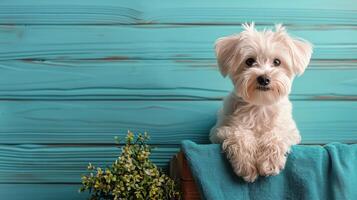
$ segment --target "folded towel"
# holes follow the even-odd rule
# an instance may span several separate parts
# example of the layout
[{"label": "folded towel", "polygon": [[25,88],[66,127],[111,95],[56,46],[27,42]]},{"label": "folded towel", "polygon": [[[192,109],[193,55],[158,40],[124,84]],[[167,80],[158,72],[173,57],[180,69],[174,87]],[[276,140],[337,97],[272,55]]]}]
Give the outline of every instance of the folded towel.
[{"label": "folded towel", "polygon": [[202,199],[213,200],[243,200],[247,199],[262,200],[284,200],[288,199],[297,200],[352,200],[357,199],[357,144],[350,145],[338,143],[333,143],[322,146],[311,146],[301,145],[293,146],[288,158],[285,168],[278,176],[260,177],[253,183],[246,183],[232,171],[230,164],[226,159],[221,150],[221,146],[216,144],[203,145],[199,145],[189,141],[182,141],[182,148],[188,162],[197,186],[199,188]]}]

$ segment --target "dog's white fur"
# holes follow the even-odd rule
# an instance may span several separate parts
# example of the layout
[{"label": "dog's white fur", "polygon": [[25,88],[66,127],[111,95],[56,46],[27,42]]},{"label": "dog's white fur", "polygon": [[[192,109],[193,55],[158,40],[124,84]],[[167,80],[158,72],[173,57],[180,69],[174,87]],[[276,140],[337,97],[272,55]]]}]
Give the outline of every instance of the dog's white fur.
[{"label": "dog's white fur", "polygon": [[[291,146],[300,142],[301,138],[292,116],[292,105],[288,98],[291,88],[291,84],[294,77],[302,74],[309,63],[312,52],[312,45],[306,41],[290,37],[283,26],[279,24],[275,26],[275,31],[271,30],[257,31],[253,24],[243,24],[244,30],[240,34],[219,38],[216,43],[216,52],[219,68],[223,76],[229,76],[235,86],[231,94],[226,97],[224,101],[223,109],[219,111],[217,123],[211,130],[210,139],[212,143],[222,143],[222,148],[232,165],[234,172],[248,182],[253,182],[260,175],[266,176],[278,174],[285,166],[286,158]],[[265,91],[259,90],[257,80],[260,75],[270,76],[269,90]],[[249,68],[245,62],[249,58],[253,58],[257,61]],[[280,66],[273,66],[273,59],[279,59],[281,62]]]}]

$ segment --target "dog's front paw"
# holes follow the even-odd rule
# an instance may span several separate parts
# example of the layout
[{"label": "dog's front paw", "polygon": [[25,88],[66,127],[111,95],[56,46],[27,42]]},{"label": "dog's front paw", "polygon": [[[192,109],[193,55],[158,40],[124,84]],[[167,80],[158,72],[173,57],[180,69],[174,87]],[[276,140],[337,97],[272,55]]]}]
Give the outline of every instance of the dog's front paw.
[{"label": "dog's front paw", "polygon": [[259,162],[258,164],[259,174],[263,176],[268,176],[275,175],[279,174],[282,169],[284,168],[286,161],[286,157],[284,156],[282,157],[274,157],[275,160],[269,158],[269,159],[258,161]]},{"label": "dog's front paw", "polygon": [[226,154],[226,155],[232,166],[233,170],[238,176],[242,177],[245,181],[250,182],[254,182],[258,176],[258,171],[255,164],[255,143],[244,140],[242,138],[238,137],[230,137],[225,140],[224,141],[222,145],[223,150]]},{"label": "dog's front paw", "polygon": [[257,165],[259,172],[260,175],[265,176],[278,175],[285,166],[286,161],[289,148],[290,147],[285,144],[280,142],[275,141],[271,141],[273,142],[259,146],[259,149],[257,161]]}]

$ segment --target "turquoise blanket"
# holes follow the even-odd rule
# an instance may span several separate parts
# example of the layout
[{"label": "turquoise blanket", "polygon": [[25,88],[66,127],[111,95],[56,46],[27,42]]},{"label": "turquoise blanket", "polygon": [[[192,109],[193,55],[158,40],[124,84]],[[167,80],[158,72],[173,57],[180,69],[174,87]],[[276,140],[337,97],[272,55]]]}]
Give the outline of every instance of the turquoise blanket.
[{"label": "turquoise blanket", "polygon": [[205,145],[199,145],[189,141],[183,141],[182,147],[201,195],[202,199],[213,200],[243,200],[247,199],[262,200],[285,200],[289,199],[296,200],[352,200],[357,199],[357,144],[349,145],[338,143],[333,143],[322,146],[309,146],[299,145],[293,147],[285,168],[279,175],[270,177],[260,177],[253,183],[247,183],[235,175],[231,169],[230,165],[221,152],[220,145],[215,144]]}]

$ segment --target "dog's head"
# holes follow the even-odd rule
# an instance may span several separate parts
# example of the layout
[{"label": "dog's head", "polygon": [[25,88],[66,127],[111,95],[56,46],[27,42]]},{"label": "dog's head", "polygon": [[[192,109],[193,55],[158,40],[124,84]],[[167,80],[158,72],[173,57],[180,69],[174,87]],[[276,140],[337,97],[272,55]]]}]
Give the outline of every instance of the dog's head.
[{"label": "dog's head", "polygon": [[249,103],[257,105],[270,105],[279,101],[282,97],[286,96],[290,93],[292,80],[294,76],[302,74],[309,63],[312,52],[312,46],[309,42],[290,37],[282,25],[276,25],[275,31],[269,30],[265,30],[261,32],[257,31],[253,24],[243,24],[244,30],[240,34],[219,38],[216,43],[216,52],[219,68],[223,76],[229,76],[233,82],[236,94],[244,100]]}]

